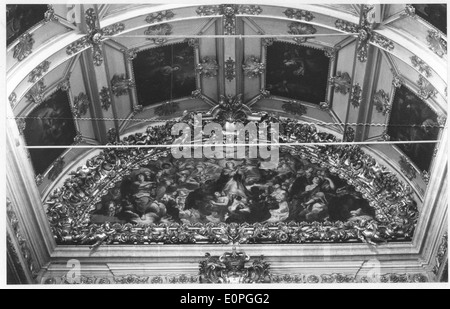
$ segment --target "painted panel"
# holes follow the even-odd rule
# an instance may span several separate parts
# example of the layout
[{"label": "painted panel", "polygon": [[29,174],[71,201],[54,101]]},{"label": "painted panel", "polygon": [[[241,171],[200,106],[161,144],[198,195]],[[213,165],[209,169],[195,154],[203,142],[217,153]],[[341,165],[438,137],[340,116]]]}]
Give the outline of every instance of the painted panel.
[{"label": "painted panel", "polygon": [[15,40],[21,35],[28,30],[44,19],[44,15],[47,10],[47,5],[24,5],[12,4],[10,5],[6,5],[6,20],[7,24],[6,28],[7,36],[7,45],[11,44]]},{"label": "painted panel", "polygon": [[447,4],[441,3],[439,4],[411,4],[415,9],[415,13],[422,18],[441,31],[447,35]]}]

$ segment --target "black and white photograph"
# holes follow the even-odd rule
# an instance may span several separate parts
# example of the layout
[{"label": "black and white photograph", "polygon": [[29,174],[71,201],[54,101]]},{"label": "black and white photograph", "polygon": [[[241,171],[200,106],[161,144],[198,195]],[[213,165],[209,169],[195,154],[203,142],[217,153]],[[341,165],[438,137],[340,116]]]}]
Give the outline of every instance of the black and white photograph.
[{"label": "black and white photograph", "polygon": [[[448,286],[448,248],[447,3],[356,2],[352,3],[251,0],[247,1],[147,1],[125,3],[103,2],[3,3],[5,45],[4,166],[5,243],[3,279],[6,287],[67,288],[101,288],[128,285],[149,289],[188,289],[189,293],[171,295],[168,305],[198,304],[279,303],[269,291],[278,287],[301,288],[353,286],[357,288],[442,288]],[[227,289],[260,288],[261,294],[224,295],[208,294],[212,285]]]}]

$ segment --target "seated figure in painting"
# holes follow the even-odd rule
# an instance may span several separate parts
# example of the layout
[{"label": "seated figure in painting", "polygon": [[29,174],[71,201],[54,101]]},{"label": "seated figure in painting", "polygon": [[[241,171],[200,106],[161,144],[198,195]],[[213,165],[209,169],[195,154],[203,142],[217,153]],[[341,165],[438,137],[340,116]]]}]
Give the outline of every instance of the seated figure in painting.
[{"label": "seated figure in painting", "polygon": [[231,205],[228,208],[228,212],[225,218],[225,222],[227,223],[231,223],[233,222],[238,223],[242,223],[247,222],[248,218],[247,218],[250,214],[251,212],[249,207],[244,199],[240,196],[238,196],[232,195],[231,199],[232,201]]},{"label": "seated figure in painting", "polygon": [[280,194],[277,194],[275,198],[279,206],[277,209],[271,209],[270,211],[271,217],[265,222],[272,223],[282,222],[288,219],[289,215],[289,207],[287,201],[287,192],[283,190]]}]

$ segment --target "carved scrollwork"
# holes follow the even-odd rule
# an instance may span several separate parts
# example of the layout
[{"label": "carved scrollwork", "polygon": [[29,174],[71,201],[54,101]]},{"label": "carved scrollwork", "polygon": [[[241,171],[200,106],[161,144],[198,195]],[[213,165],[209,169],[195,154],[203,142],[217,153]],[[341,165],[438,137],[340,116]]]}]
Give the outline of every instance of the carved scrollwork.
[{"label": "carved scrollwork", "polygon": [[392,85],[396,88],[400,88],[405,82],[403,77],[397,74],[395,74],[393,78]]},{"label": "carved scrollwork", "polygon": [[404,11],[401,14],[401,15],[406,16],[411,18],[415,18],[416,16],[415,10],[414,6],[413,6],[409,4],[408,3],[405,7]]},{"label": "carved scrollwork", "polygon": [[340,30],[343,31],[351,33],[357,33],[358,31],[358,25],[353,23],[348,22],[340,19],[337,19],[335,23],[335,27]]},{"label": "carved scrollwork", "polygon": [[249,56],[245,61],[243,65],[243,67],[244,75],[249,78],[256,78],[258,77],[265,72],[265,64],[260,61],[260,59],[255,56]]},{"label": "carved scrollwork", "polygon": [[340,46],[337,46],[332,48],[328,47],[324,48],[324,53],[326,57],[330,58],[330,62],[331,61],[335,60],[338,52],[340,48]]},{"label": "carved scrollwork", "polygon": [[74,140],[73,144],[75,145],[79,144],[83,141],[83,137],[81,133],[82,132],[77,131],[75,138],[74,136]]},{"label": "carved scrollwork", "polygon": [[206,16],[217,15],[221,14],[221,7],[217,5],[211,5],[206,6],[201,6],[196,9],[196,13],[200,16]]},{"label": "carved scrollwork", "polygon": [[85,37],[83,38],[82,38],[69,45],[66,49],[66,53],[69,55],[73,55],[85,49],[90,46],[91,46],[86,37]]},{"label": "carved scrollwork", "polygon": [[235,35],[236,33],[236,15],[237,11],[236,6],[230,5],[223,5],[222,7],[221,5],[221,10],[224,17],[223,25],[224,29],[224,34],[227,35]]},{"label": "carved scrollwork", "polygon": [[108,37],[116,35],[120,33],[125,30],[125,25],[122,23],[118,23],[111,25],[103,28],[102,27],[101,32],[104,37]]},{"label": "carved scrollwork", "polygon": [[133,107],[133,116],[134,116],[142,112],[144,108],[143,105],[137,105]]},{"label": "carved scrollwork", "polygon": [[271,98],[271,92],[268,90],[264,89],[260,89],[260,98],[262,99],[266,99]]},{"label": "carved scrollwork", "polygon": [[137,57],[139,48],[133,48],[131,49],[123,49],[122,51],[125,55],[127,60],[131,62],[132,61]]},{"label": "carved scrollwork", "polygon": [[30,72],[28,80],[28,82],[33,83],[34,83],[38,80],[48,71],[50,66],[50,62],[48,61],[44,61]]},{"label": "carved scrollwork", "polygon": [[58,84],[57,89],[67,92],[70,88],[70,80],[71,79],[67,78],[63,80]]},{"label": "carved scrollwork", "polygon": [[53,5],[48,4],[47,6],[47,10],[44,14],[44,21],[47,23],[53,21],[58,21],[58,18],[56,17],[55,12],[53,6]]},{"label": "carved scrollwork", "polygon": [[313,20],[315,17],[311,12],[304,10],[294,9],[290,8],[285,11],[284,12],[284,13],[288,18],[300,20],[309,21]]},{"label": "carved scrollwork", "polygon": [[17,117],[16,122],[19,132],[19,134],[23,135],[24,133],[24,131],[26,127],[26,122],[24,118],[18,118]]},{"label": "carved scrollwork", "polygon": [[373,32],[371,37],[370,41],[375,44],[378,45],[384,49],[391,51],[394,49],[394,42],[383,36],[377,33]]},{"label": "carved scrollwork", "polygon": [[389,95],[382,89],[380,89],[380,90],[376,92],[373,98],[374,105],[377,112],[383,114],[381,115],[385,116],[391,112],[391,107]]},{"label": "carved scrollwork", "polygon": [[43,79],[40,79],[27,93],[25,96],[28,102],[38,105],[41,104],[44,100],[44,92],[46,88],[46,86]]},{"label": "carved scrollwork", "polygon": [[225,78],[229,81],[231,82],[236,76],[235,62],[230,56],[225,62]]},{"label": "carved scrollwork", "polygon": [[117,284],[148,284],[150,278],[148,277],[142,277],[134,275],[127,275],[129,276],[119,277],[114,277],[114,283]]},{"label": "carved scrollwork", "polygon": [[115,74],[111,80],[111,90],[113,94],[117,97],[128,94],[129,89],[130,89],[136,86],[133,80],[126,78],[125,74]]},{"label": "carved scrollwork", "polygon": [[256,5],[237,5],[237,14],[244,15],[260,15],[263,11],[261,7]]},{"label": "carved scrollwork", "polygon": [[307,107],[297,101],[292,100],[286,102],[282,105],[282,109],[287,113],[296,115],[301,116],[307,113]]},{"label": "carved scrollwork", "polygon": [[400,158],[399,164],[402,172],[409,180],[411,180],[415,179],[417,175],[416,170],[412,164],[406,157],[402,155]]},{"label": "carved scrollwork", "polygon": [[159,116],[168,116],[172,115],[178,111],[179,109],[179,104],[176,102],[167,102],[159,106],[155,109],[155,114]]},{"label": "carved scrollwork", "polygon": [[410,57],[413,67],[417,69],[421,74],[425,74],[426,77],[431,77],[432,73],[430,66],[427,65],[423,60],[416,56],[411,56],[413,57]]},{"label": "carved scrollwork", "polygon": [[336,76],[330,78],[329,80],[330,84],[334,87],[335,92],[338,92],[344,95],[346,95],[350,90],[352,86],[352,81],[350,75],[346,72],[341,73],[339,70],[336,75]]},{"label": "carved scrollwork", "polygon": [[[172,34],[172,30],[173,28],[170,24],[164,23],[165,24],[161,24],[148,27],[144,34],[150,37],[146,39],[150,41],[157,45],[161,45],[165,44],[168,40],[168,39],[160,36],[168,36]],[[153,38],[150,36],[156,36]]]},{"label": "carved scrollwork", "polygon": [[201,61],[197,66],[196,70],[198,74],[207,78],[213,78],[217,76],[218,74],[219,66],[216,60],[211,57],[204,57]]},{"label": "carved scrollwork", "polygon": [[430,50],[431,50],[440,57],[442,57],[447,54],[447,43],[446,41],[441,35],[438,31],[432,30],[428,30],[428,35],[426,39]]},{"label": "carved scrollwork", "polygon": [[[312,35],[316,33],[317,31],[318,30],[311,25],[303,23],[298,22],[294,22],[288,25],[289,30],[288,33],[292,35]],[[310,37],[294,37],[293,39],[297,44],[305,43],[308,39],[312,38],[312,36]]]},{"label": "carved scrollwork", "polygon": [[350,98],[350,102],[354,108],[358,108],[362,102],[362,89],[358,82],[356,84],[352,86],[351,96]]},{"label": "carved scrollwork", "polygon": [[14,48],[13,58],[18,60],[19,62],[22,61],[32,53],[32,49],[35,42],[34,38],[33,40],[33,35],[29,33],[24,33],[20,38],[18,43],[17,44]]},{"label": "carved scrollwork", "polygon": [[270,265],[264,261],[263,257],[253,260],[250,267],[245,265],[250,262],[251,258],[243,252],[237,252],[234,246],[232,253],[225,253],[219,257],[211,256],[208,252],[204,261],[200,261],[200,283],[223,283],[227,284],[246,283],[270,283],[270,273],[269,271]]},{"label": "carved scrollwork", "polygon": [[90,101],[88,97],[85,93],[81,92],[78,96],[74,97],[73,106],[72,111],[75,118],[79,118],[87,113],[88,110],[90,105]]},{"label": "carved scrollwork", "polygon": [[427,100],[436,96],[438,92],[430,82],[422,76],[419,77],[418,86],[419,87],[418,96],[423,100]]},{"label": "carved scrollwork", "polygon": [[347,142],[353,142],[355,138],[355,130],[351,127],[347,127],[344,133],[344,141]]},{"label": "carved scrollwork", "polygon": [[157,23],[159,23],[163,21],[167,21],[174,18],[175,16],[175,14],[170,10],[165,10],[158,12],[149,14],[146,18],[145,21],[150,24]]},{"label": "carved scrollwork", "polygon": [[111,106],[112,101],[110,91],[108,87],[102,87],[101,92],[100,90],[99,96],[101,104],[101,106],[104,110],[108,111],[110,106]]}]

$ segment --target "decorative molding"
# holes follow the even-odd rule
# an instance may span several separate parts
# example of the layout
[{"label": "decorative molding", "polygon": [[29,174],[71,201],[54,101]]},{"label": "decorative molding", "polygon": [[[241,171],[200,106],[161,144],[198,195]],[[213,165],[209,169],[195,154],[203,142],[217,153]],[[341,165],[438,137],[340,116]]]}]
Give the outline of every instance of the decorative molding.
[{"label": "decorative molding", "polygon": [[197,66],[196,70],[199,75],[208,78],[213,78],[217,76],[218,74],[219,66],[216,60],[211,57],[205,56],[200,62]]},{"label": "decorative molding", "polygon": [[40,79],[49,69],[51,63],[48,61],[44,61],[30,72],[28,80],[29,83],[34,83]]},{"label": "decorative molding", "polygon": [[387,130],[383,131],[383,132],[381,136],[381,140],[386,141],[390,141],[391,139],[390,135],[386,132],[388,131]]},{"label": "decorative molding", "polygon": [[73,102],[73,106],[72,110],[74,118],[79,118],[87,113],[90,103],[88,96],[84,93],[82,91],[79,95],[74,97]]},{"label": "decorative molding", "polygon": [[406,156],[401,155],[400,158],[399,162],[400,168],[403,174],[410,180],[412,180],[416,178],[417,174],[415,169],[411,162],[410,162]]},{"label": "decorative molding", "polygon": [[60,20],[56,17],[55,12],[53,6],[54,5],[48,4],[47,6],[47,10],[44,14],[44,22],[47,23],[52,21],[56,21]]},{"label": "decorative molding", "polygon": [[235,5],[223,5],[222,8],[222,12],[224,17],[223,20],[224,34],[227,35],[235,35],[236,33],[236,15],[237,11]]},{"label": "decorative molding", "polygon": [[43,279],[43,283],[49,285],[54,285],[61,284],[65,285],[72,284],[91,285],[95,284],[99,285],[120,284],[126,285],[147,284],[192,284],[199,283],[199,275],[188,275],[184,274],[180,275],[174,275],[159,275],[148,277],[133,275],[119,276],[105,277],[85,276],[81,276],[76,280],[70,280],[65,276],[58,278],[52,277]]},{"label": "decorative molding", "polygon": [[282,109],[287,113],[295,115],[301,116],[307,113],[307,107],[300,103],[300,102],[293,100],[286,102],[282,105]]},{"label": "decorative molding", "polygon": [[102,30],[98,29],[97,25],[98,19],[96,12],[93,8],[89,8],[85,13],[85,18],[88,29],[88,34],[86,38],[86,43],[92,47],[93,58],[93,62],[95,66],[100,66],[103,62],[103,54],[101,44],[103,38],[103,34]]},{"label": "decorative molding", "polygon": [[209,5],[205,6],[201,6],[196,9],[196,13],[200,16],[206,16],[217,15],[221,14],[221,7],[218,5]]},{"label": "decorative molding", "polygon": [[428,35],[426,39],[430,50],[431,50],[440,57],[442,58],[443,56],[447,54],[447,43],[446,41],[441,35],[438,31],[432,30],[428,30]]},{"label": "decorative molding", "polygon": [[288,18],[300,20],[309,21],[313,20],[316,17],[309,11],[296,9],[288,8],[287,10],[283,12]]},{"label": "decorative molding", "polygon": [[118,278],[114,277],[114,283],[117,284],[142,284],[149,283],[149,277],[141,277],[133,275],[129,275],[121,278]]},{"label": "decorative molding", "polygon": [[430,66],[429,66],[421,59],[417,56],[414,56],[410,57],[413,67],[417,69],[421,74],[425,74],[426,77],[430,77],[432,76],[432,72]]},{"label": "decorative molding", "polygon": [[20,252],[15,251],[16,264],[21,265],[19,255],[20,254],[27,267],[27,272],[30,273],[33,280],[37,279],[38,273],[38,268],[36,264],[32,255],[31,250],[28,244],[28,241],[20,225],[20,223],[16,213],[13,208],[12,203],[9,198],[6,198],[6,207],[7,219],[12,229],[12,235],[10,237],[12,248],[14,248],[13,243],[16,243],[19,248]]},{"label": "decorative molding", "polygon": [[143,105],[137,105],[133,107],[133,113],[132,111],[133,116],[135,116],[143,111],[144,108]]},{"label": "decorative molding", "polygon": [[216,115],[216,118],[219,123],[224,124],[227,122],[233,123],[238,122],[244,122],[247,118],[247,112],[246,110],[247,106],[243,102],[242,98],[243,94],[239,94],[235,96],[231,95],[223,96],[225,95],[220,95],[219,105],[217,106],[218,111]]},{"label": "decorative molding", "polygon": [[423,100],[427,100],[436,96],[438,92],[430,82],[422,76],[419,76],[418,87],[419,87],[418,96]]},{"label": "decorative molding", "polygon": [[416,16],[415,9],[412,5],[408,4],[405,7],[404,11],[400,14],[403,16],[406,16],[411,18],[415,18]]},{"label": "decorative molding", "polygon": [[172,10],[165,10],[158,12],[149,14],[146,18],[145,21],[150,24],[164,22],[162,21],[167,21],[174,18],[175,15]]},{"label": "decorative molding", "polygon": [[353,142],[355,138],[355,131],[352,127],[348,127],[345,129],[344,136],[344,141],[347,142]]},{"label": "decorative molding", "polygon": [[262,44],[264,47],[268,47],[273,45],[273,43],[278,39],[274,38],[262,38]]},{"label": "decorative molding", "polygon": [[373,43],[389,51],[390,51],[394,50],[395,46],[394,47],[394,42],[385,37],[384,36],[377,33],[373,32],[371,37],[370,40]]},{"label": "decorative molding", "polygon": [[125,75],[126,74],[114,74],[113,78],[111,80],[111,90],[113,94],[117,97],[128,94],[129,89],[135,87],[135,82],[131,79],[127,79]]},{"label": "decorative molding", "polygon": [[40,174],[39,174],[35,176],[35,182],[38,187],[42,184],[44,179],[42,175]]},{"label": "decorative molding", "polygon": [[63,171],[65,164],[66,164],[63,157],[59,157],[53,162],[52,167],[48,174],[47,178],[51,181],[55,181],[58,177]]},{"label": "decorative molding", "polygon": [[229,81],[231,82],[236,76],[235,63],[235,62],[230,56],[229,59],[225,61],[225,78]]},{"label": "decorative molding", "polygon": [[18,118],[17,117],[16,122],[19,132],[20,135],[24,135],[24,132],[26,128],[26,122],[24,118]]},{"label": "decorative molding", "polygon": [[18,60],[19,62],[22,61],[32,53],[32,49],[35,42],[33,38],[33,34],[28,33],[24,33],[20,38],[18,43],[17,44],[14,48],[13,58]]},{"label": "decorative molding", "polygon": [[[172,30],[173,28],[170,24],[164,23],[165,24],[161,24],[148,27],[144,34],[148,36],[168,36],[172,34]],[[159,45],[163,45],[169,40],[166,38],[160,37],[157,37],[153,38],[148,38],[145,40],[152,41],[154,44]]]},{"label": "decorative molding", "polygon": [[187,42],[190,47],[195,48],[193,49],[199,48],[200,44],[200,39],[198,38],[188,38],[184,41]]},{"label": "decorative molding", "polygon": [[102,87],[101,92],[100,90],[99,94],[101,105],[101,107],[106,111],[108,111],[110,106],[111,106],[112,101],[111,97],[111,93],[108,87]]},{"label": "decorative molding", "polygon": [[[288,33],[292,35],[311,35],[316,33],[317,31],[318,30],[311,25],[298,22],[293,22],[288,25],[289,30]],[[304,43],[309,39],[313,37],[296,37],[292,39],[297,43],[300,44]]]},{"label": "decorative molding", "polygon": [[83,134],[82,136],[81,132],[77,131],[75,138],[74,136],[74,140],[73,144],[75,145],[80,144],[83,140]]},{"label": "decorative molding", "polygon": [[259,95],[261,99],[267,99],[271,98],[271,92],[268,90],[264,89],[260,89],[260,95]]},{"label": "decorative molding", "polygon": [[118,141],[118,137],[117,130],[114,128],[110,128],[107,132],[107,140],[109,144],[114,144]]},{"label": "decorative molding", "polygon": [[360,29],[359,32],[358,36],[357,49],[357,57],[360,62],[367,62],[369,44],[368,44],[370,36],[370,33],[365,29]]},{"label": "decorative molding", "polygon": [[421,174],[422,178],[426,185],[428,185],[430,180],[430,176],[429,172],[425,170],[425,172],[424,170]]},{"label": "decorative molding", "polygon": [[326,57],[330,58],[330,61],[334,61],[336,59],[338,52],[339,51],[341,47],[340,46],[335,46],[337,47],[326,47],[323,49]]},{"label": "decorative molding", "polygon": [[346,95],[350,90],[352,86],[352,80],[350,76],[347,72],[341,73],[339,70],[336,75],[336,76],[330,78],[329,80],[330,84],[334,87],[335,92],[338,92],[344,95]]},{"label": "decorative molding", "polygon": [[445,261],[448,251],[448,234],[446,231],[442,237],[441,243],[436,253],[435,262],[436,264],[433,269],[433,273],[437,276],[441,267]]},{"label": "decorative molding", "polygon": [[46,88],[46,86],[43,79],[40,79],[27,93],[25,96],[28,102],[38,105],[41,104],[44,100],[44,92]]},{"label": "decorative molding", "polygon": [[101,31],[103,37],[110,37],[118,34],[125,30],[125,24],[121,23],[118,23],[102,28]]},{"label": "decorative molding", "polygon": [[125,55],[128,61],[132,62],[136,57],[137,57],[139,48],[132,48],[130,49],[123,49],[121,50]]},{"label": "decorative molding", "polygon": [[14,92],[13,92],[9,95],[8,100],[9,102],[12,109],[13,109],[15,105],[17,102],[17,94]]},{"label": "decorative molding", "polygon": [[201,89],[198,89],[194,90],[191,94],[191,98],[196,99],[202,99],[203,96],[202,91]]},{"label": "decorative molding", "polygon": [[344,20],[338,19],[335,23],[335,27],[340,30],[345,32],[352,33],[358,33],[358,25]]},{"label": "decorative molding", "polygon": [[320,102],[319,107],[321,110],[325,111],[329,111],[330,109],[330,104],[327,102]]},{"label": "decorative molding", "polygon": [[66,78],[57,85],[57,89],[61,90],[66,92],[69,91],[70,87],[70,79],[68,78]]},{"label": "decorative molding", "polygon": [[91,46],[89,42],[88,41],[87,37],[84,37],[80,39],[69,45],[68,46],[66,49],[66,53],[70,56],[75,54],[81,51],[86,48]]},{"label": "decorative molding", "polygon": [[179,103],[177,102],[173,102],[169,101],[155,108],[155,114],[161,117],[173,115],[175,113],[179,110]]},{"label": "decorative molding", "polygon": [[350,97],[350,102],[354,108],[357,108],[361,105],[362,101],[362,89],[358,82],[352,86],[351,96]]},{"label": "decorative molding", "polygon": [[400,88],[403,84],[404,86],[405,81],[403,77],[401,75],[395,74],[394,75],[393,79],[392,84],[395,88]]},{"label": "decorative molding", "polygon": [[260,61],[260,59],[255,56],[248,56],[243,65],[243,67],[244,75],[250,79],[259,77],[261,75],[265,72],[265,65],[264,63]]},{"label": "decorative molding", "polygon": [[242,15],[260,15],[263,11],[261,7],[256,5],[237,5],[237,14]]},{"label": "decorative molding", "polygon": [[442,114],[437,117],[437,121],[439,125],[440,126],[444,127],[446,123],[447,119],[445,115]]},{"label": "decorative molding", "polygon": [[231,253],[225,253],[219,257],[212,256],[207,252],[204,260],[200,261],[199,267],[200,283],[223,283],[227,284],[246,283],[270,283],[270,274],[269,270],[270,266],[267,262],[265,262],[262,256],[252,261],[250,267],[245,265],[251,261],[251,257],[243,252],[237,252],[234,246]]},{"label": "decorative molding", "polygon": [[391,108],[389,95],[382,89],[380,89],[374,94],[373,99],[374,104],[375,108],[378,113],[382,113],[383,116],[385,116],[391,112]]}]

